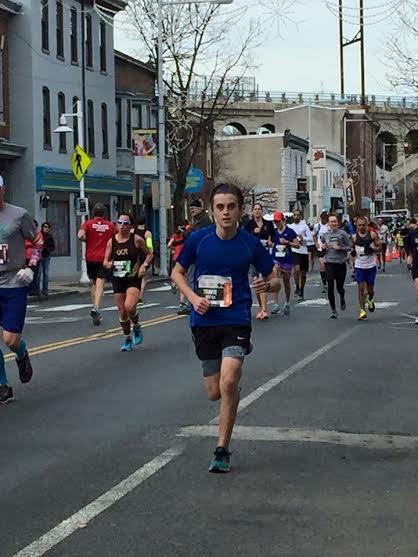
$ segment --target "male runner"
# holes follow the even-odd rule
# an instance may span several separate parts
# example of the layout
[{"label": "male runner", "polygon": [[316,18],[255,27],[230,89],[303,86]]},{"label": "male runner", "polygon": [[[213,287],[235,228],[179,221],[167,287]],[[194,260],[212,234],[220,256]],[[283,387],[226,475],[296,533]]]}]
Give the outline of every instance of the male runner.
[{"label": "male runner", "polygon": [[[278,211],[274,213],[274,221],[277,228],[275,233],[273,251],[273,260],[280,276],[283,280],[286,301],[283,308],[283,314],[287,316],[290,315],[290,306],[291,286],[290,279],[293,266],[293,259],[292,248],[298,248],[300,245],[296,232],[287,226],[283,212]],[[271,312],[273,315],[280,313],[279,296],[280,287],[277,293],[273,293],[273,304]]]},{"label": "male runner", "polygon": [[[239,386],[244,358],[251,352],[251,316],[252,298],[248,280],[249,267],[252,263],[264,278],[254,278],[253,283],[256,292],[277,291],[279,283],[271,257],[256,238],[238,226],[239,220],[242,216],[244,199],[241,191],[236,185],[220,184],[214,188],[211,194],[212,210],[216,225],[196,231],[188,238],[172,273],[172,279],[192,304],[191,327],[197,355],[202,364],[205,385],[210,401],[221,400],[220,408],[218,445],[209,468],[209,472],[228,472],[230,468],[230,454],[228,450],[239,402]],[[196,265],[193,280],[189,287],[186,276],[191,265]]]},{"label": "male runner", "polygon": [[294,276],[296,288],[295,295],[299,297],[300,301],[304,301],[304,289],[305,287],[307,274],[309,270],[309,256],[307,244],[312,238],[312,234],[304,219],[302,211],[298,209],[294,211],[293,216],[294,222],[288,226],[295,231],[300,241],[300,248],[292,248],[294,256]]},{"label": "male runner", "polygon": [[366,307],[366,291],[367,293],[367,304],[368,308],[371,313],[375,311],[374,294],[374,288],[377,270],[376,263],[376,254],[381,251],[381,242],[377,232],[368,229],[368,219],[365,217],[357,217],[357,234],[353,237],[354,243],[353,257],[355,255],[355,261],[354,265],[355,271],[356,281],[358,285],[360,312],[358,320],[364,320],[367,318]]},{"label": "male runner", "polygon": [[[410,230],[406,239],[407,263],[410,268],[412,273],[412,277],[415,283],[416,293],[416,300],[418,304],[418,222],[416,218],[412,218],[410,222],[411,226]],[[418,315],[414,323],[418,326]]]},{"label": "male runner", "polygon": [[323,287],[322,289],[322,293],[327,293],[327,274],[325,264],[325,254],[322,249],[322,243],[321,239],[325,233],[329,232],[328,218],[328,214],[324,211],[320,216],[320,222],[315,225],[314,230],[314,238],[317,249],[320,265],[320,274]]},{"label": "male runner", "polygon": [[104,218],[106,210],[105,206],[98,202],[93,209],[93,218],[87,221],[83,224],[78,232],[78,238],[82,241],[86,242],[86,259],[88,276],[91,282],[91,295],[93,307],[90,313],[94,325],[99,326],[101,322],[100,308],[107,272],[103,265],[106,248],[108,242],[116,233],[116,227],[109,221]]},{"label": "male runner", "polygon": [[378,228],[378,233],[381,244],[381,252],[377,253],[378,266],[378,270],[382,269],[382,272],[385,272],[386,268],[386,254],[388,242],[388,238],[390,234],[390,231],[388,227],[380,217],[377,222]]},{"label": "male runner", "polygon": [[[26,312],[28,287],[31,284],[42,247],[40,243],[36,243],[37,233],[33,220],[23,208],[9,204],[5,202],[5,185],[0,175],[0,326],[3,331],[3,341],[8,348],[16,354],[16,361],[18,368],[21,383],[29,383],[32,377],[33,371],[26,345],[21,335],[23,330]],[[3,353],[0,349],[0,404],[6,403],[13,400],[13,388],[8,384]],[[25,264],[25,239],[33,241],[32,251],[29,255],[28,267]]]},{"label": "male runner", "polygon": [[336,287],[340,297],[340,307],[342,311],[346,311],[345,291],[344,286],[347,269],[346,263],[348,254],[352,248],[352,242],[350,236],[343,230],[339,228],[339,224],[337,216],[331,214],[328,219],[329,231],[324,233],[321,238],[322,248],[325,254],[325,263],[328,287],[328,298],[331,308],[331,313],[330,318],[335,319],[338,317],[336,309],[336,305],[334,289],[334,283],[336,283]]}]

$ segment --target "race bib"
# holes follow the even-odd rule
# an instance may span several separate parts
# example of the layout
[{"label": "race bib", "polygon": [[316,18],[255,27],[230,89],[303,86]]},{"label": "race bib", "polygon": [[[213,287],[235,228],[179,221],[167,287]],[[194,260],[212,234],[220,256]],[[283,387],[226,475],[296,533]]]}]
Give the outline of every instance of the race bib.
[{"label": "race bib", "polygon": [[286,255],[287,251],[287,247],[283,245],[277,245],[276,247],[275,256],[278,258],[284,258]]},{"label": "race bib", "polygon": [[363,246],[356,246],[356,252],[357,256],[361,257],[366,255],[365,252],[365,247]]},{"label": "race bib", "polygon": [[211,306],[224,308],[232,306],[232,277],[225,277],[214,275],[201,275],[198,280],[198,287],[197,291],[198,295],[209,300]]},{"label": "race bib", "polygon": [[8,255],[8,244],[0,244],[0,264],[6,264],[9,262]]},{"label": "race bib", "polygon": [[132,264],[130,260],[126,261],[115,261],[114,263],[114,267],[113,276],[119,278],[124,278],[131,273],[132,268]]}]

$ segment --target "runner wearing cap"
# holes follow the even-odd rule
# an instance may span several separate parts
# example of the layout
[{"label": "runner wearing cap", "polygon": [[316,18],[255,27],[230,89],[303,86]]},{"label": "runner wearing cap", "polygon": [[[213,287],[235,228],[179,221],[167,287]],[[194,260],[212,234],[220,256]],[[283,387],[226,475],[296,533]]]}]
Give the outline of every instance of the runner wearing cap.
[{"label": "runner wearing cap", "polygon": [[[279,280],[270,255],[256,238],[238,226],[243,210],[244,199],[242,191],[236,185],[220,184],[213,189],[211,195],[212,209],[216,225],[192,233],[182,250],[172,273],[172,279],[192,304],[191,327],[197,355],[202,364],[205,386],[210,400],[215,401],[221,399],[219,421],[219,433],[217,447],[209,468],[209,472],[230,472],[230,457],[229,446],[239,404],[239,385],[245,356],[251,352],[251,317],[252,297],[248,281],[248,269],[252,263],[263,277],[254,278],[253,285],[257,293],[275,291],[279,286]],[[187,270],[191,265],[195,265],[194,282],[189,285],[186,278]]]},{"label": "runner wearing cap", "polygon": [[[2,177],[0,175],[0,325],[4,344],[15,354],[21,383],[27,383],[32,379],[33,371],[25,341],[22,337],[26,313],[28,287],[34,278],[34,270],[41,256],[42,245],[32,219],[25,209],[5,202],[5,185]],[[0,349],[0,404],[6,403],[13,400],[13,388],[8,384],[3,353]],[[25,240],[29,240],[31,244],[28,255],[28,264],[25,263]]]},{"label": "runner wearing cap", "polygon": [[[286,301],[283,307],[283,315],[290,315],[290,307],[291,285],[290,279],[293,266],[293,259],[292,248],[299,248],[300,244],[296,232],[286,225],[286,221],[283,213],[278,211],[274,213],[274,221],[277,227],[274,238],[273,255],[273,260],[279,274],[280,278],[282,278],[285,292],[285,297]],[[277,314],[280,312],[279,297],[279,289],[278,292],[273,294],[273,304],[271,314]]]},{"label": "runner wearing cap", "polygon": [[104,218],[106,209],[103,204],[99,203],[94,206],[92,219],[88,220],[83,224],[78,232],[78,238],[82,241],[86,242],[86,253],[87,273],[91,283],[91,295],[93,307],[90,313],[94,325],[99,326],[102,319],[100,313],[101,300],[103,296],[104,286],[107,274],[103,264],[107,243],[116,233],[116,229],[113,223]]}]

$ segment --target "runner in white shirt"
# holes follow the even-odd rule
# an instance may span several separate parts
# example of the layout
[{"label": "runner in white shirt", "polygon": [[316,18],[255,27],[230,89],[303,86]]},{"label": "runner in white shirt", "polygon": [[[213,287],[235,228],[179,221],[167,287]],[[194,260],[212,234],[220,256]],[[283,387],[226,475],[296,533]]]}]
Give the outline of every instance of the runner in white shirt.
[{"label": "runner in white shirt", "polygon": [[330,231],[328,223],[328,214],[324,211],[320,216],[320,222],[315,225],[314,230],[314,240],[317,247],[317,251],[319,259],[320,265],[320,274],[323,287],[322,288],[322,293],[327,293],[327,276],[325,264],[325,254],[322,247],[323,245],[322,238],[326,233]]},{"label": "runner in white shirt", "polygon": [[390,234],[390,231],[388,227],[384,222],[383,219],[378,219],[377,223],[378,225],[378,233],[382,248],[380,253],[377,254],[378,266],[378,270],[382,269],[382,272],[385,272],[386,266],[386,260],[385,256],[387,249],[388,242]]},{"label": "runner in white shirt", "polygon": [[308,242],[312,240],[312,233],[308,226],[304,220],[303,212],[299,209],[294,211],[293,216],[294,222],[288,226],[295,231],[301,244],[300,248],[291,248],[294,255],[294,276],[296,288],[295,295],[299,297],[300,301],[304,301],[304,290],[306,282],[306,277],[309,270],[309,255],[307,245]]}]

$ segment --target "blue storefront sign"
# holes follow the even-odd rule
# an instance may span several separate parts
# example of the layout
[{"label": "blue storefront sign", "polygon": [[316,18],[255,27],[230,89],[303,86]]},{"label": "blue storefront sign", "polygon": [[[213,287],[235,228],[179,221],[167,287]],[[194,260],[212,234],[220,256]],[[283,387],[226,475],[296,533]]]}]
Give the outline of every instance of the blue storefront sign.
[{"label": "blue storefront sign", "polygon": [[185,191],[186,194],[196,193],[201,191],[204,185],[205,179],[203,172],[199,169],[193,166],[191,166],[187,176]]}]

